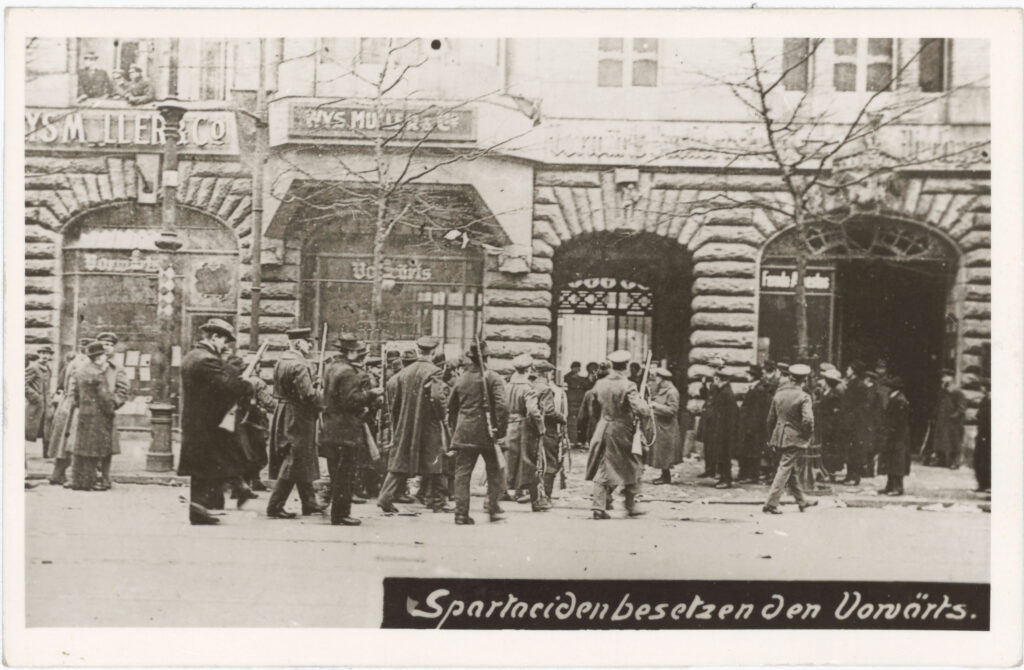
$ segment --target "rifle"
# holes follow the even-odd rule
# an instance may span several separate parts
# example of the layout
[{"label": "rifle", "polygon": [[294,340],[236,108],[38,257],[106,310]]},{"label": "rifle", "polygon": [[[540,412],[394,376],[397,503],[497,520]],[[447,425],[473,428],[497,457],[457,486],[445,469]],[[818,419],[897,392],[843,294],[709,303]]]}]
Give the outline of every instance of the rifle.
[{"label": "rifle", "polygon": [[[235,432],[236,428],[236,424],[239,407],[238,402],[235,402],[224,416],[219,425],[220,428],[229,432]],[[252,375],[269,345],[269,342],[264,342],[260,347],[252,361],[249,363],[240,376],[241,379],[245,379]]]},{"label": "rifle", "polygon": [[[318,363],[316,384],[317,382],[323,390],[323,379],[325,363],[325,358],[328,330],[328,323],[323,323],[319,361]],[[322,412],[318,412],[315,426],[314,435],[318,443],[323,427]]]},{"label": "rifle", "polygon": [[[650,445],[645,443],[641,421],[638,419],[633,438],[631,452],[633,455],[642,456],[645,447]],[[646,397],[652,353],[649,349],[646,356],[639,393],[642,400]]]},{"label": "rifle", "polygon": [[503,471],[507,469],[507,463],[502,453],[497,441],[497,436],[496,419],[493,415],[493,410],[492,401],[487,383],[487,371],[482,346],[481,338],[478,334],[474,339],[477,351],[477,356],[481,372],[481,380],[483,395],[485,406],[484,410],[488,433],[497,457],[499,468]]},{"label": "rifle", "polygon": [[559,448],[558,459],[560,464],[559,477],[559,488],[563,490],[566,488],[566,470],[572,468],[571,457],[571,449],[568,444],[568,440],[565,428],[560,429],[559,438]]}]

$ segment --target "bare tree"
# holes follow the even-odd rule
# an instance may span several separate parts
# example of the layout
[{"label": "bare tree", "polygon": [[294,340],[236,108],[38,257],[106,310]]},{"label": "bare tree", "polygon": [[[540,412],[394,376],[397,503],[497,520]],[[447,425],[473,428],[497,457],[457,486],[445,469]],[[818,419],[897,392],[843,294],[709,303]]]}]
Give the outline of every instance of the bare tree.
[{"label": "bare tree", "polygon": [[[768,167],[777,181],[776,188],[758,192],[746,191],[740,196],[730,191],[688,203],[689,214],[731,210],[759,210],[775,223],[777,229],[794,227],[798,238],[795,281],[797,357],[806,358],[809,352],[805,278],[809,253],[808,230],[825,227],[846,235],[850,223],[871,212],[885,210],[884,194],[894,195],[900,171],[937,162],[957,162],[965,166],[987,160],[988,139],[949,149],[942,146],[916,146],[900,152],[889,139],[899,126],[917,122],[920,116],[958,90],[982,82],[971,82],[937,92],[923,92],[906,80],[912,64],[919,63],[928,44],[925,40],[913,55],[893,66],[887,75],[872,82],[870,89],[853,109],[812,85],[813,65],[824,39],[788,40],[786,52],[767,56],[754,39],[750,39],[743,55],[744,65],[730,77],[698,72],[709,87],[724,87],[741,103],[755,126],[754,132],[739,136],[713,139],[691,138],[665,155],[703,154],[718,157],[723,173],[740,164]],[[789,86],[795,77],[799,80],[796,86]]]},{"label": "bare tree", "polygon": [[[447,147],[437,142],[442,134],[460,121],[459,113],[481,102],[517,109],[496,99],[498,90],[448,103],[415,101],[416,91],[409,91],[416,74],[429,60],[419,53],[418,39],[387,39],[376,76],[367,77],[355,59],[334,78],[358,81],[368,95],[355,100],[367,113],[363,124],[348,129],[364,147],[369,161],[326,151],[317,144],[298,151],[295,158],[283,156],[293,174],[298,174],[312,183],[311,188],[275,196],[284,201],[298,202],[314,213],[310,221],[335,219],[339,216],[356,214],[372,223],[372,281],[371,338],[379,341],[382,335],[381,322],[385,281],[384,268],[386,244],[398,228],[415,229],[428,241],[440,246],[446,243],[492,247],[495,240],[480,232],[482,220],[458,216],[441,202],[425,195],[421,188],[435,172],[455,163],[469,162],[488,156],[528,133],[530,129],[501,138],[487,138],[486,146]],[[333,174],[311,174],[302,164],[302,154],[326,155],[333,164]],[[324,108],[347,99],[341,98],[320,104]]]}]

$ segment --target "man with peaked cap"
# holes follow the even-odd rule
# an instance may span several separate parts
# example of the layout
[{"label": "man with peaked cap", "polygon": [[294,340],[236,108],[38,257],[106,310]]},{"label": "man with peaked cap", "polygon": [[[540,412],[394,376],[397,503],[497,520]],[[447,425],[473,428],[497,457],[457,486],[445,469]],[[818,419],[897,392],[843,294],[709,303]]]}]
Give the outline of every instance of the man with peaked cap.
[{"label": "man with peaked cap", "polygon": [[37,350],[38,358],[30,363],[25,370],[25,397],[26,401],[25,418],[25,439],[33,443],[40,438],[44,439],[43,452],[47,453],[46,442],[46,435],[47,415],[50,411],[51,404],[50,389],[51,373],[50,362],[53,350],[48,344]]},{"label": "man with peaked cap", "polygon": [[[107,366],[105,370],[105,375],[115,400],[115,409],[119,409],[128,401],[130,390],[127,375],[122,367],[117,365],[113,359],[115,348],[119,340],[115,333],[105,332],[97,335],[96,340],[104,344],[107,355]],[[116,415],[115,413],[114,429],[112,433],[112,442],[111,453],[102,460],[100,466],[100,483],[102,490],[111,488],[110,474],[113,455],[121,454]]]},{"label": "man with peaked cap", "polygon": [[[398,392],[399,377],[403,374],[406,369],[418,360],[418,355],[416,349],[406,349],[400,352],[394,351],[392,359],[392,372],[385,381],[385,391],[382,401],[384,408],[384,420],[387,425],[388,444],[393,444],[393,423],[398,418],[391,415],[391,409],[392,403]],[[405,504],[411,504],[416,501],[409,493],[407,480],[403,479],[398,482],[393,501]],[[364,488],[363,483],[365,479],[367,469],[372,466],[368,461],[365,453],[361,452],[357,456],[357,490]],[[392,355],[390,350],[387,355]],[[368,489],[365,493],[369,494]]]},{"label": "man with peaked cap", "polygon": [[[589,448],[591,439],[592,438],[601,414],[601,410],[596,398],[593,386],[584,393],[577,421],[577,434],[581,443],[585,448]],[[601,361],[597,366],[594,378],[594,383],[608,375],[611,368],[607,361]]]},{"label": "man with peaked cap", "polygon": [[[233,328],[225,320],[213,318],[200,327],[201,339],[181,360],[182,411],[181,416],[181,450],[177,474],[190,477],[189,520],[194,525],[218,524],[219,519],[209,514],[209,509],[223,506],[223,487],[245,474],[245,463],[240,459],[234,436],[220,427],[220,423],[232,406],[252,391],[252,384],[228,369],[222,357],[235,338]],[[252,496],[251,492],[238,498],[239,507]]]},{"label": "man with peaked cap", "polygon": [[[537,394],[530,377],[533,359],[529,354],[523,353],[516,356],[512,362],[514,371],[505,385],[505,391],[509,412],[508,427],[503,443],[506,456],[508,475],[507,489],[520,490],[518,483],[526,478],[520,475],[520,465],[524,454],[536,448],[543,430],[543,417],[537,401]],[[503,499],[510,499],[506,494]],[[518,494],[515,499],[520,501]],[[536,496],[534,491],[534,505]]]},{"label": "man with peaked cap", "polygon": [[732,460],[739,436],[739,410],[731,384],[731,375],[721,368],[717,368],[713,376],[714,390],[702,413],[701,436],[706,452],[714,460],[710,465],[711,471],[718,480],[714,487],[723,489],[732,487]]},{"label": "man with peaked cap", "polygon": [[739,434],[737,444],[737,455],[739,463],[738,481],[756,483],[760,477],[761,462],[767,441],[766,425],[771,402],[774,393],[763,378],[763,369],[758,365],[752,365],[747,372],[754,382],[748,387],[739,410]]},{"label": "man with peaked cap", "polygon": [[822,447],[822,466],[834,480],[834,474],[842,468],[844,457],[841,444],[840,423],[840,413],[843,397],[846,391],[846,386],[839,371],[833,367],[823,371],[821,377],[826,384],[826,388],[815,408],[815,422]]},{"label": "man with peaked cap", "polygon": [[904,478],[910,474],[911,452],[909,419],[910,407],[909,402],[903,392],[903,380],[897,376],[886,378],[890,389],[884,412],[883,426],[881,432],[883,436],[879,458],[879,472],[887,476],[886,486],[880,493],[892,496],[900,496],[904,494]]},{"label": "man with peaked cap", "polygon": [[423,491],[426,495],[425,504],[436,512],[450,512],[445,500],[447,488],[443,480],[444,468],[445,437],[442,427],[445,409],[442,397],[434,395],[435,384],[440,380],[443,370],[430,361],[439,342],[431,337],[421,337],[416,343],[415,359],[397,376],[393,395],[389,396],[390,414],[394,422],[393,438],[388,463],[388,473],[381,489],[378,505],[384,512],[397,513],[394,503],[404,482],[417,475],[424,476]]},{"label": "man with peaked cap", "polygon": [[683,447],[678,416],[680,404],[679,392],[672,381],[672,372],[663,366],[656,367],[650,386],[650,405],[655,422],[655,439],[647,454],[647,465],[661,470],[661,476],[652,482],[657,485],[671,483],[671,468],[681,462]]},{"label": "man with peaked cap", "polygon": [[594,389],[597,402],[601,408],[601,417],[595,429],[588,458],[586,480],[594,482],[592,505],[593,518],[601,520],[610,518],[607,511],[609,500],[616,487],[622,486],[628,517],[635,517],[644,513],[637,508],[636,498],[639,488],[639,475],[643,467],[642,456],[632,453],[632,447],[635,427],[641,417],[650,416],[650,408],[640,396],[636,385],[627,378],[627,367],[631,354],[623,349],[611,353],[608,358],[612,368],[609,375],[596,383]]},{"label": "man with peaked cap", "polygon": [[703,446],[704,471],[699,478],[716,478],[719,459],[716,449],[718,443],[714,440],[708,440],[704,439],[706,421],[709,407],[713,407],[712,400],[720,385],[715,383],[714,376],[722,371],[724,367],[724,359],[717,356],[710,359],[707,363],[712,372],[711,376],[702,376],[700,380],[701,385],[699,395],[700,399],[704,401],[704,406],[700,413],[700,418],[695,436],[696,440],[701,442]]},{"label": "man with peaked cap", "polygon": [[498,502],[504,484],[495,442],[505,436],[509,415],[505,397],[504,382],[494,370],[483,370],[487,354],[486,343],[482,343],[481,351],[474,342],[465,356],[469,364],[456,381],[449,398],[447,410],[449,425],[454,427],[451,448],[456,451],[455,495],[456,499],[455,524],[470,525],[475,521],[469,516],[470,498],[470,479],[478,458],[483,458],[487,475],[487,508],[491,522],[503,518]]},{"label": "man with peaked cap", "polygon": [[787,367],[787,376],[793,381],[780,387],[773,398],[769,413],[767,428],[770,434],[769,446],[780,453],[778,468],[762,512],[770,514],[781,514],[779,504],[783,490],[788,489],[795,498],[801,511],[817,504],[817,500],[807,500],[796,472],[800,455],[806,452],[810,444],[814,429],[814,420],[811,396],[802,388],[811,371],[807,365],[795,364]]},{"label": "man with peaked cap", "polygon": [[534,482],[533,487],[526,487],[530,492],[531,503],[533,511],[543,511],[550,509],[554,480],[560,468],[558,457],[560,436],[565,425],[568,412],[567,401],[564,391],[550,382],[550,376],[555,367],[546,360],[538,360],[533,363],[534,378],[532,385],[541,417],[540,430],[535,448],[524,452],[527,457],[520,460],[520,472],[527,476],[532,469]]},{"label": "man with peaked cap", "polygon": [[90,359],[85,353],[88,346],[93,340],[89,338],[81,338],[78,343],[78,354],[67,363],[59,376],[57,391],[59,398],[51,425],[48,455],[55,459],[54,468],[49,478],[50,485],[65,485],[70,486],[67,470],[70,465],[74,442],[77,431],[77,409],[74,404],[73,395],[76,373],[78,369],[88,363]]},{"label": "man with peaked cap", "polygon": [[280,358],[275,367],[273,379],[274,393],[278,401],[270,428],[271,476],[277,480],[268,502],[267,515],[272,518],[288,519],[295,518],[297,514],[285,510],[285,505],[294,487],[298,489],[303,516],[324,512],[324,508],[317,503],[313,485],[320,475],[315,440],[316,421],[321,407],[321,395],[314,380],[307,357],[313,347],[310,328],[296,328],[288,331],[289,348]]},{"label": "man with peaked cap", "polygon": [[336,347],[344,353],[344,358],[335,359],[325,370],[324,393],[324,437],[321,442],[334,454],[334,458],[328,458],[329,465],[333,461],[331,476],[331,525],[358,526],[361,522],[351,516],[354,478],[356,473],[358,453],[369,451],[367,419],[380,402],[381,391],[363,365],[367,352],[367,345],[346,332],[336,340]]},{"label": "man with peaked cap", "polygon": [[951,369],[943,369],[941,376],[941,384],[934,410],[931,438],[931,455],[936,458],[939,466],[955,469],[959,468],[960,452],[964,434],[964,422],[967,405],[965,396],[955,383],[955,372]]}]

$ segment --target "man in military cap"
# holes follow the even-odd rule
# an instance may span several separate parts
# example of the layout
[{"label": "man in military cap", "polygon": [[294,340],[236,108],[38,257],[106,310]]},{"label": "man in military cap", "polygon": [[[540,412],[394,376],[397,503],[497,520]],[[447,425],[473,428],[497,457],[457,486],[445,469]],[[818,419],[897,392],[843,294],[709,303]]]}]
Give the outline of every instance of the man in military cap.
[{"label": "man in military cap", "polygon": [[[589,448],[590,442],[601,415],[601,409],[597,401],[593,386],[584,393],[577,421],[577,434],[583,446]],[[608,376],[611,369],[609,361],[601,361],[597,366],[595,373],[595,382]]]},{"label": "man in military cap", "polygon": [[840,410],[846,389],[841,373],[833,367],[822,371],[821,378],[825,381],[826,389],[819,400],[815,409],[815,422],[822,447],[822,466],[834,481],[833,475],[842,468],[844,456],[840,443]]},{"label": "man in military cap", "polygon": [[51,374],[50,361],[54,350],[49,345],[45,345],[36,351],[38,358],[30,363],[25,370],[25,395],[26,399],[25,422],[25,439],[33,443],[40,438],[44,438],[44,455],[46,451],[46,425],[51,406],[50,388]]},{"label": "man in military cap", "polygon": [[492,522],[502,518],[498,500],[504,486],[495,441],[504,437],[508,422],[508,407],[505,400],[504,383],[500,376],[492,370],[483,371],[487,353],[485,343],[480,351],[474,343],[467,353],[468,365],[456,381],[448,402],[448,424],[454,426],[451,448],[457,452],[455,483],[456,509],[455,524],[468,525],[475,523],[469,515],[470,497],[470,479],[478,458],[482,457],[486,466],[487,480],[488,511]]},{"label": "man in military cap", "polygon": [[335,454],[331,468],[331,524],[336,525],[356,526],[362,523],[351,516],[354,478],[356,471],[357,453],[369,451],[368,435],[370,431],[364,422],[379,403],[381,392],[363,366],[367,353],[367,346],[350,333],[344,333],[337,338],[334,345],[345,354],[331,363],[325,371],[324,390],[324,437],[321,442]]},{"label": "man in military cap", "polygon": [[650,416],[650,408],[640,396],[636,385],[627,378],[627,367],[631,354],[623,349],[612,353],[607,357],[612,367],[609,375],[595,384],[594,391],[602,412],[594,434],[588,459],[586,480],[594,482],[592,508],[594,519],[610,519],[606,510],[611,496],[617,486],[622,486],[628,516],[633,517],[643,513],[637,508],[636,498],[639,488],[639,475],[643,467],[642,456],[632,452],[634,429],[640,417]]},{"label": "man in military cap", "polygon": [[[504,488],[516,490],[522,454],[528,449],[527,444],[530,440],[538,441],[543,419],[537,403],[536,393],[529,377],[533,359],[529,354],[523,353],[516,356],[512,362],[514,371],[505,384],[505,393],[509,411],[507,430],[502,445],[507,464],[507,481]],[[514,500],[507,493],[503,493],[501,500]],[[514,499],[519,502],[518,490]],[[523,496],[524,501],[530,498]]]},{"label": "man in military cap", "polygon": [[386,512],[395,513],[394,501],[400,489],[400,483],[413,476],[420,475],[424,477],[424,491],[427,497],[426,504],[436,512],[450,512],[444,501],[447,488],[443,480],[444,467],[443,459],[446,448],[442,426],[445,408],[442,397],[434,397],[435,384],[440,381],[442,370],[430,360],[439,343],[433,337],[422,337],[416,343],[418,351],[415,360],[398,375],[393,395],[389,396],[390,414],[394,421],[393,438],[387,473],[377,505]]},{"label": "man in military cap", "polygon": [[802,388],[811,371],[807,365],[796,364],[787,367],[787,375],[793,382],[780,388],[774,396],[769,413],[767,428],[770,435],[769,446],[780,453],[779,465],[762,512],[770,514],[782,514],[778,506],[784,488],[788,488],[795,498],[801,511],[817,504],[816,500],[808,500],[805,496],[799,479],[795,471],[799,457],[809,447],[814,429],[814,421],[811,396]]},{"label": "man in military cap", "polygon": [[[555,366],[546,360],[536,360],[533,365],[535,376],[533,387],[542,417],[540,437],[536,454],[534,469],[536,473],[542,475],[543,481],[536,483],[538,487],[542,485],[544,495],[535,497],[531,490],[531,500],[535,511],[542,511],[546,508],[550,508],[555,478],[560,469],[559,454],[559,443],[567,421],[568,405],[565,391],[550,381]],[[536,459],[541,459],[539,464]]]},{"label": "man in military cap", "polygon": [[295,513],[286,511],[284,507],[293,489],[298,488],[302,514],[307,515],[323,512],[323,508],[317,502],[312,483],[319,478],[319,464],[315,441],[315,426],[322,398],[313,377],[307,356],[313,347],[310,328],[296,328],[288,331],[289,348],[276,363],[273,380],[274,392],[278,402],[270,427],[271,477],[277,480],[268,503],[267,515],[272,518],[290,519],[297,517]]},{"label": "man in military cap", "polygon": [[[130,390],[127,375],[122,366],[117,365],[113,358],[118,338],[113,332],[105,332],[98,335],[95,339],[104,345],[107,356],[107,366],[105,370],[106,379],[115,401],[115,409],[119,409],[128,401]],[[103,458],[100,462],[100,488],[108,490],[111,486],[110,474],[112,462],[112,456],[120,454],[119,437],[115,413],[114,427],[112,434],[112,442],[110,454]]]},{"label": "man in military cap", "polygon": [[654,371],[654,375],[650,387],[650,404],[656,428],[655,439],[646,455],[646,461],[649,466],[661,470],[661,476],[652,482],[657,485],[671,484],[671,468],[683,460],[683,447],[679,423],[679,393],[672,381],[672,372],[660,365]]},{"label": "man in military cap", "polygon": [[[201,339],[183,358],[181,364],[182,411],[181,416],[181,451],[177,474],[190,477],[190,495],[189,518],[192,525],[208,525],[220,522],[207,511],[220,506],[225,484],[245,474],[245,464],[240,460],[234,436],[220,427],[220,423],[231,407],[246,394],[252,392],[252,383],[228,370],[222,357],[235,338],[233,328],[225,320],[213,318],[200,327]],[[249,497],[239,497],[239,507]]]}]

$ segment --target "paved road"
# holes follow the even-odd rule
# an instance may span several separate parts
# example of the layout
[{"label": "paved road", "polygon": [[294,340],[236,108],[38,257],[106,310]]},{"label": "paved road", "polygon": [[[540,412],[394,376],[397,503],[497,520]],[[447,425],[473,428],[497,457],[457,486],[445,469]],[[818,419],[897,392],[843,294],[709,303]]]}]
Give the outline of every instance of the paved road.
[{"label": "paved road", "polygon": [[[379,626],[382,578],[386,576],[726,579],[790,579],[988,581],[990,516],[974,506],[961,506],[962,512],[922,512],[912,507],[842,509],[826,497],[820,506],[802,514],[790,505],[783,516],[763,516],[756,505],[648,501],[649,515],[640,519],[617,518],[603,522],[591,521],[582,496],[569,490],[550,513],[532,514],[526,506],[506,503],[508,521],[490,525],[478,510],[476,527],[454,526],[452,514],[385,515],[372,505],[356,507],[365,524],[357,528],[334,527],[321,515],[292,521],[266,519],[262,512],[266,494],[244,511],[229,511],[218,527],[192,527],[186,523],[186,488],[121,485],[106,493],[75,492],[45,485],[26,492],[27,618],[28,626],[257,626],[262,627]],[[475,497],[472,506],[480,511],[483,498]]]}]

